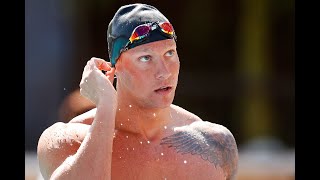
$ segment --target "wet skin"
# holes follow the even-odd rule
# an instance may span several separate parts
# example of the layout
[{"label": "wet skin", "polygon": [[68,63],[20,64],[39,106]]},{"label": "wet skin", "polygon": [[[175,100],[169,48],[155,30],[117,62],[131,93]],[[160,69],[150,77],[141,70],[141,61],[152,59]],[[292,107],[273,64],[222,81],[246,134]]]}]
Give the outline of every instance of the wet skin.
[{"label": "wet skin", "polygon": [[[96,168],[101,167],[98,162],[88,166],[81,166],[81,160],[74,165],[73,158],[75,154],[81,157],[96,157],[97,151],[105,145],[100,142],[112,141],[111,168],[110,173],[106,169],[106,174],[111,174],[111,179],[194,179],[213,179],[217,180],[235,178],[238,160],[238,151],[234,137],[228,129],[220,125],[204,121],[194,114],[182,108],[172,104],[178,80],[180,64],[175,42],[171,40],[163,40],[138,46],[123,53],[120,57],[113,72],[118,76],[116,96],[117,104],[115,110],[114,128],[108,129],[112,124],[105,127],[110,137],[105,137],[99,134],[93,137],[101,139],[89,146],[96,147],[94,151],[85,152],[79,155],[79,147],[86,148],[87,145],[81,146],[84,142],[86,137],[95,133],[90,129],[96,120],[96,127],[105,122],[98,118],[98,110],[110,108],[96,98],[95,94],[89,95],[100,106],[73,119],[68,123],[57,123],[48,128],[41,136],[38,146],[41,172],[49,176],[59,167],[64,173],[74,166],[80,166],[85,170],[73,171],[76,176],[82,177],[80,173],[93,174]],[[102,93],[101,97],[105,97],[104,91],[96,92],[96,94]],[[109,71],[108,75],[113,76]],[[61,169],[61,164],[65,165]]]}]

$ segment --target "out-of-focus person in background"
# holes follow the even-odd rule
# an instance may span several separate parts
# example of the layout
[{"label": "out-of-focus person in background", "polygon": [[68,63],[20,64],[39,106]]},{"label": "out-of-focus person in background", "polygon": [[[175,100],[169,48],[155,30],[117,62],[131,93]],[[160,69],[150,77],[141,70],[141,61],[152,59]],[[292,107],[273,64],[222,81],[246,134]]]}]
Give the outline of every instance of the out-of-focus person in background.
[{"label": "out-of-focus person in background", "polygon": [[[67,123],[61,122],[55,123],[44,131],[39,139],[37,152],[41,174],[46,179],[195,179],[205,179],[226,180],[236,179],[238,164],[238,150],[236,141],[231,132],[224,126],[204,120],[191,112],[176,105],[172,104],[177,86],[180,67],[180,62],[177,51],[176,34],[172,25],[166,17],[157,9],[153,6],[138,3],[121,6],[115,14],[108,27],[108,46],[110,62],[94,57],[89,60],[84,68],[80,85],[80,93],[94,104],[94,108],[75,117]],[[114,74],[117,78],[116,89],[113,85]]]},{"label": "out-of-focus person in background", "polygon": [[58,110],[58,121],[64,122],[68,122],[73,118],[94,108],[95,108],[95,104],[91,101],[80,94],[80,89],[75,89],[68,95],[64,98]]}]

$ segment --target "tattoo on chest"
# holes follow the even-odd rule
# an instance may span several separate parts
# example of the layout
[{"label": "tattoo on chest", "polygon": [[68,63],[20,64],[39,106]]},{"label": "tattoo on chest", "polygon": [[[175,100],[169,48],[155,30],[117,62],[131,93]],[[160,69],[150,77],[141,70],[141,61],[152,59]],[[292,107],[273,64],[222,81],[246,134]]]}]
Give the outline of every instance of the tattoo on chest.
[{"label": "tattoo on chest", "polygon": [[227,174],[232,176],[235,172],[235,168],[237,161],[236,157],[237,149],[234,138],[231,134],[225,133],[209,133],[189,128],[169,136],[162,139],[160,145],[165,145],[169,147],[169,148],[173,148],[179,153],[185,154],[200,155],[203,160],[208,161],[216,166],[219,166],[225,170]]}]

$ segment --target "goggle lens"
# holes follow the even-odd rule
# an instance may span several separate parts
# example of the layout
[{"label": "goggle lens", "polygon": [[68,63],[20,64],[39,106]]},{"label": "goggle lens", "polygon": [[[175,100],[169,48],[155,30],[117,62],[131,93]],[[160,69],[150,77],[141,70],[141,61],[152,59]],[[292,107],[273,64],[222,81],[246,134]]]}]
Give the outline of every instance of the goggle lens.
[{"label": "goggle lens", "polygon": [[[135,41],[143,38],[147,36],[152,29],[153,31],[152,26],[153,28],[154,24],[150,24],[150,23],[148,24],[144,24],[139,26],[134,29],[132,34],[129,40],[132,44],[134,40]],[[167,34],[172,35],[174,34],[174,30],[172,25],[168,22],[163,22],[165,23],[160,23],[158,24],[162,32],[166,33]]]},{"label": "goggle lens", "polygon": [[173,27],[170,23],[166,22],[164,23],[159,24],[160,27],[163,32],[171,35],[175,32],[174,31]]},{"label": "goggle lens", "polygon": [[151,27],[147,25],[141,25],[137,27],[136,27],[133,32],[129,40],[130,40],[131,43],[136,40],[142,39],[143,38],[148,34],[151,29]]}]

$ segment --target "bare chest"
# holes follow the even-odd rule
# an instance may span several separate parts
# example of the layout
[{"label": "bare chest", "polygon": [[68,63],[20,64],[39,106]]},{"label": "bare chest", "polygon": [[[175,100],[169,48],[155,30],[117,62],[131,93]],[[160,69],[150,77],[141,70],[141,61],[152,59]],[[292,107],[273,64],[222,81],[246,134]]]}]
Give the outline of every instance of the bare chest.
[{"label": "bare chest", "polygon": [[124,136],[114,140],[112,164],[112,180],[119,180],[125,179],[136,180],[158,180],[182,179],[186,180],[197,179],[214,179],[216,180],[225,179],[221,169],[216,169],[215,166],[195,155],[178,153],[175,149],[160,145],[160,142],[153,142],[141,140],[138,138],[128,136]]}]

